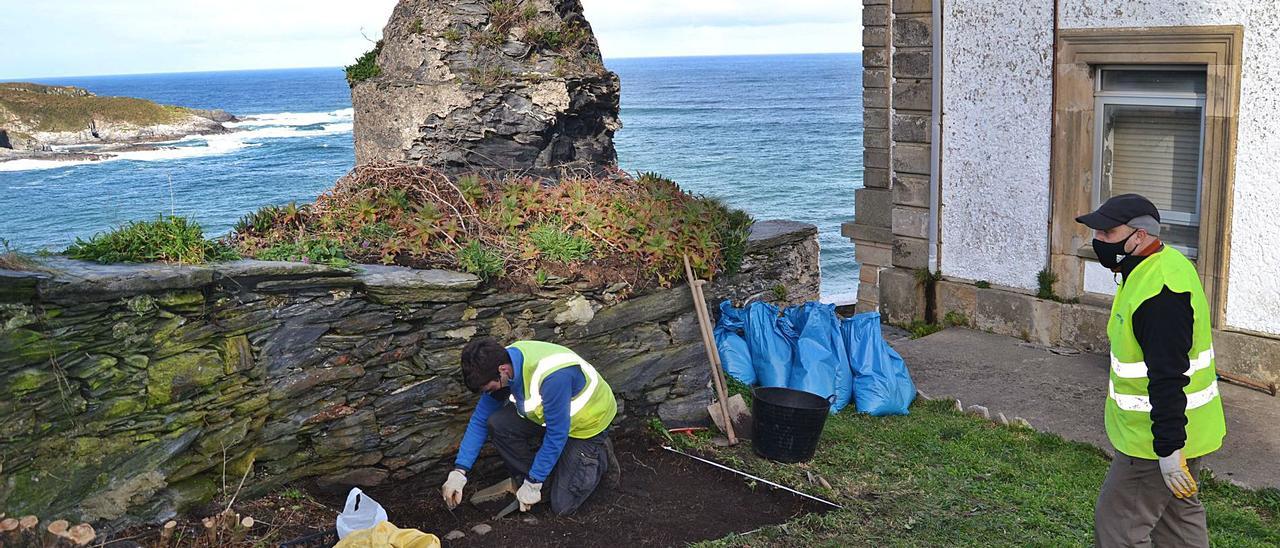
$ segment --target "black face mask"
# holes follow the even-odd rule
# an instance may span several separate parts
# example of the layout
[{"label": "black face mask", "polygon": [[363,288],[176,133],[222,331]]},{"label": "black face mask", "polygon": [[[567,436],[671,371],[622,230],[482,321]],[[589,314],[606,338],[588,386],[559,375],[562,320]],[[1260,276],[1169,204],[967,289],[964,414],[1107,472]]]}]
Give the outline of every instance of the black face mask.
[{"label": "black face mask", "polygon": [[1131,253],[1125,251],[1125,247],[1130,238],[1138,231],[1135,229],[1123,240],[1118,242],[1112,243],[1102,241],[1095,238],[1092,242],[1092,246],[1102,266],[1113,270],[1117,268],[1123,260],[1129,257]]}]

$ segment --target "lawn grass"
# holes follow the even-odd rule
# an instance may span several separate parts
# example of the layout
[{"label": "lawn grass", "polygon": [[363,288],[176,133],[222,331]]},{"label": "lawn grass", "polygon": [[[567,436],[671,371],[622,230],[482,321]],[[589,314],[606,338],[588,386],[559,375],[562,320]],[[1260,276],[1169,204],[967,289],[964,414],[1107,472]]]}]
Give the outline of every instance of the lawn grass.
[{"label": "lawn grass", "polygon": [[[1003,426],[955,411],[951,401],[916,401],[910,416],[877,418],[846,411],[829,419],[817,454],[812,462],[796,465],[776,464],[753,456],[748,442],[731,449],[718,449],[703,441],[676,440],[726,463],[841,504],[845,509],[821,515],[806,515],[786,524],[702,544],[706,546],[1079,546],[1092,545],[1093,506],[1110,462],[1098,448],[1025,429]],[[1223,546],[1275,546],[1280,544],[1280,491],[1271,489],[1252,491],[1204,476],[1200,495],[1207,508],[1212,543]],[[806,471],[825,478],[833,489],[810,483]]]}]

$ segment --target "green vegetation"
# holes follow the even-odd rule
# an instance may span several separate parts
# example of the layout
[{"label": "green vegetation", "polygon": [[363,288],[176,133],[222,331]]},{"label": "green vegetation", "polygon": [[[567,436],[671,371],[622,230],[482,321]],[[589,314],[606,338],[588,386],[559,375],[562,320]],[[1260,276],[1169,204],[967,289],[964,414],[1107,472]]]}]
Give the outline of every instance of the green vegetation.
[{"label": "green vegetation", "polygon": [[980,289],[987,289],[991,287],[991,285],[988,281],[984,280],[980,280],[975,283],[976,287]]},{"label": "green vegetation", "polygon": [[[0,84],[0,120],[15,118],[27,132],[68,132],[83,131],[94,123],[111,122],[141,126],[178,123],[190,115],[189,111],[180,107],[161,105],[148,100],[124,97],[99,97],[75,88],[55,87],[23,83]],[[13,131],[16,136],[25,132]]]},{"label": "green vegetation", "polygon": [[500,66],[485,65],[470,69],[469,74],[469,82],[485,90],[492,90],[497,88],[504,83],[512,81],[515,75],[507,69]]},{"label": "green vegetation", "polygon": [[943,324],[946,327],[951,327],[955,326],[966,327],[970,326],[970,321],[966,314],[962,312],[953,310],[954,311],[949,311],[944,315]]},{"label": "green vegetation", "polygon": [[461,41],[463,37],[461,31],[454,27],[450,27],[444,31],[443,36],[445,40],[451,43],[456,43]]},{"label": "green vegetation", "polygon": [[590,37],[588,31],[577,25],[557,25],[553,26],[540,24],[531,24],[526,27],[524,41],[537,49],[553,51],[575,50],[581,47]]},{"label": "green vegetation", "polygon": [[1047,269],[1040,271],[1037,275],[1038,290],[1037,297],[1044,299],[1056,300],[1057,298],[1053,286],[1057,280],[1057,275]]},{"label": "green vegetation", "polygon": [[419,35],[424,33],[425,31],[423,24],[423,21],[421,17],[417,17],[412,21],[409,29],[410,33]]},{"label": "green vegetation", "polygon": [[910,332],[912,340],[928,336],[942,330],[944,326],[934,323],[929,323],[923,320],[918,319],[902,327]]},{"label": "green vegetation", "polygon": [[541,224],[534,227],[530,232],[529,237],[532,244],[542,256],[551,260],[567,263],[584,260],[590,258],[593,248],[591,242],[580,236],[567,233],[556,226],[563,223],[557,218],[552,221],[553,224]]},{"label": "green vegetation", "polygon": [[73,258],[108,263],[172,262],[183,264],[199,264],[214,261],[234,260],[240,257],[237,252],[222,243],[205,239],[200,225],[181,216],[162,216],[155,221],[134,222],[105,233],[96,234],[87,241],[78,238],[64,253]]},{"label": "green vegetation", "polygon": [[752,218],[717,201],[685,193],[674,182],[652,173],[633,178],[623,175],[598,179],[566,179],[552,186],[533,179],[488,180],[475,177],[450,178],[429,168],[403,165],[361,165],[339,181],[334,188],[309,205],[270,206],[243,217],[227,240],[246,256],[319,262],[347,261],[469,271],[489,281],[504,280],[514,284],[544,284],[554,276],[604,284],[625,281],[638,289],[684,279],[683,256],[687,254],[695,270],[705,279],[718,272],[733,272],[740,266]]},{"label": "green vegetation", "polygon": [[[955,411],[951,401],[916,401],[909,416],[875,417],[848,411],[829,417],[815,459],[803,465],[778,464],[755,457],[747,443],[731,448],[700,447],[700,451],[721,462],[841,504],[845,509],[820,515],[805,515],[779,526],[701,544],[709,546],[1081,546],[1091,545],[1094,503],[1110,462],[1094,447],[1023,428],[1006,427]],[[1211,541],[1216,546],[1274,546],[1280,542],[1280,490],[1245,490],[1204,474],[1200,496],[1207,508]],[[810,483],[806,471],[828,480],[832,489]]]},{"label": "green vegetation", "polygon": [[383,46],[383,40],[378,40],[375,45],[374,48],[359,57],[354,64],[345,67],[346,78],[349,84],[352,88],[357,83],[368,79],[376,77],[381,74],[381,69],[377,64],[377,58]]},{"label": "green vegetation", "polygon": [[295,242],[282,242],[274,245],[258,253],[255,257],[262,260],[289,261],[329,265],[339,267],[349,266],[351,262],[347,260],[341,245],[332,239],[323,238],[306,239]]},{"label": "green vegetation", "polygon": [[0,269],[19,271],[39,271],[44,270],[40,265],[25,255],[12,248],[10,242],[6,239],[0,237]]},{"label": "green vegetation", "polygon": [[772,287],[772,292],[774,296],[777,301],[786,301],[788,296],[788,291],[785,285],[781,284],[777,284]]}]

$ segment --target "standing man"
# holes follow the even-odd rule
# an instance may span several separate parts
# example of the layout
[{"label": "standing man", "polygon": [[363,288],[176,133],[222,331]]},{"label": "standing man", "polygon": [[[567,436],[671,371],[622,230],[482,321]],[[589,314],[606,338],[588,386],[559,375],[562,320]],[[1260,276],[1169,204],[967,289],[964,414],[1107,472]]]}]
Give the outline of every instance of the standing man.
[{"label": "standing man", "polygon": [[505,348],[491,337],[473,340],[464,347],[461,358],[463,382],[472,392],[482,394],[465,431],[454,467],[441,491],[449,509],[460,504],[468,473],[487,438],[494,443],[509,472],[510,482],[505,488],[514,491],[524,512],[543,499],[543,484],[547,482],[551,509],[558,515],[572,514],[590,496],[609,467],[607,431],[618,409],[611,388],[589,363],[566,347],[544,342],[518,341]]},{"label": "standing man", "polygon": [[1209,546],[1205,511],[1197,496],[1198,458],[1219,449],[1225,434],[1225,422],[1216,379],[1209,307],[1195,267],[1182,253],[1160,242],[1160,213],[1149,200],[1137,194],[1115,195],[1095,211],[1075,219],[1095,231],[1093,246],[1100,263],[1122,277],[1114,299],[1108,326],[1111,354],[1109,390],[1105,410],[1105,428],[1116,452],[1095,508],[1095,545],[1100,546]]}]

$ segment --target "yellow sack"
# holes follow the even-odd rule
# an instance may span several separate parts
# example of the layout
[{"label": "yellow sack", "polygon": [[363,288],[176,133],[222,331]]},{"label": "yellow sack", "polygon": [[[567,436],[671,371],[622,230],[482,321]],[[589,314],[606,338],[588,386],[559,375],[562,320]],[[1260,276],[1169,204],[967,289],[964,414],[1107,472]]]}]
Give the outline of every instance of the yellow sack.
[{"label": "yellow sack", "polygon": [[416,529],[401,529],[386,521],[380,521],[372,528],[353,531],[333,548],[441,548],[440,539],[434,535],[422,532]]}]

